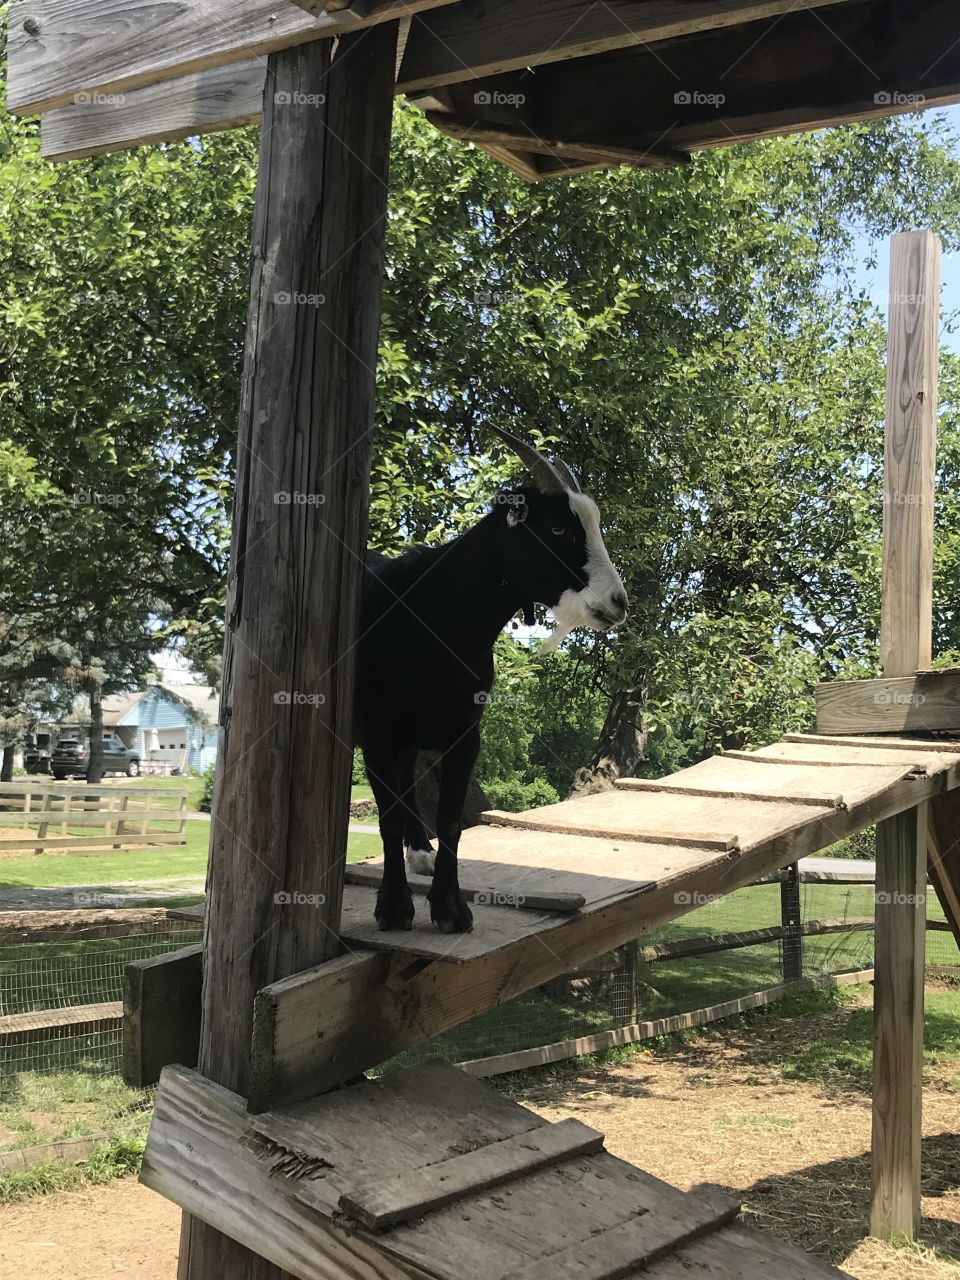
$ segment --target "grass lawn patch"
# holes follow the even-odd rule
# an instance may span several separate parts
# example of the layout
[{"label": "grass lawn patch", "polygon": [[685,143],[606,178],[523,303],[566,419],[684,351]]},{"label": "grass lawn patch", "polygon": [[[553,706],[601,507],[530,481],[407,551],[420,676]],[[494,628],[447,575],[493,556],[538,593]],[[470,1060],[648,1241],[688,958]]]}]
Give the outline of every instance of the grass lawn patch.
[{"label": "grass lawn patch", "polygon": [[[93,854],[30,854],[0,861],[0,892],[6,889],[79,885],[97,885],[106,893],[124,883],[205,875],[211,823],[199,820],[189,821],[185,825],[186,844],[181,846],[159,846],[153,849],[105,852]],[[381,851],[379,836],[365,833],[351,833],[348,842],[348,863],[378,855]]]}]

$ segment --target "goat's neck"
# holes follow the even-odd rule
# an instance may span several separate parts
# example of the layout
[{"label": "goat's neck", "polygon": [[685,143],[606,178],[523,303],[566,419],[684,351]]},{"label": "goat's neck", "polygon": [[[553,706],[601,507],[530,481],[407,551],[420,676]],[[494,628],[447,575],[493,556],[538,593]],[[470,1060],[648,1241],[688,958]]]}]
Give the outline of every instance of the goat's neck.
[{"label": "goat's neck", "polygon": [[470,529],[444,548],[442,574],[444,591],[443,608],[446,617],[462,619],[469,628],[471,636],[485,647],[491,647],[501,631],[524,604],[518,591],[508,583],[505,577],[502,551],[504,511],[498,510],[486,516]]}]

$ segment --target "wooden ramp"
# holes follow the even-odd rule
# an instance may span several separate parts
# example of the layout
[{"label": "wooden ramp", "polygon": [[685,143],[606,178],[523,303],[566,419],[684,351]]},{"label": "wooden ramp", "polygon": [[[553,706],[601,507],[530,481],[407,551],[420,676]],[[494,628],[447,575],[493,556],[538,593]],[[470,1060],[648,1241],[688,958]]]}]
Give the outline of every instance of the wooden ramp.
[{"label": "wooden ramp", "polygon": [[[463,832],[460,879],[472,898],[475,926],[471,934],[443,935],[430,923],[426,877],[411,877],[418,909],[410,932],[380,932],[373,918],[381,868],[376,862],[347,867],[341,921],[342,957],[260,989],[255,1002],[249,1105],[254,1112],[312,1096],[740,887],[778,878],[781,869],[885,818],[927,801],[954,806],[960,790],[960,743],[907,739],[847,740],[795,734],[784,741],[751,753],[732,752],[653,782],[625,779],[616,790],[518,814],[488,813],[486,825]],[[127,970],[124,1071],[130,1085],[154,1083],[163,1065],[183,1059],[198,1037],[200,946]],[[960,869],[954,848],[932,875],[956,931]],[[358,1034],[354,1011],[361,1003],[366,1011],[362,1035]],[[176,1008],[175,1035],[171,1040],[171,1009]]]},{"label": "wooden ramp", "polygon": [[[442,935],[430,923],[428,905],[421,903],[410,933],[380,933],[373,918],[374,893],[381,877],[378,863],[348,868],[341,931],[347,945],[393,951],[447,963],[465,964],[504,951],[536,936],[549,946],[548,935],[592,934],[597,955],[720,896],[755,882],[876,822],[960,785],[960,742],[897,738],[853,740],[794,734],[785,740],[754,752],[729,752],[659,780],[623,779],[616,789],[519,813],[494,811],[483,816],[487,825],[465,831],[460,846],[461,881],[472,897],[475,927],[469,935]],[[425,877],[410,877],[415,894],[425,894],[430,882]],[[549,910],[551,897],[567,904],[567,911]],[[960,857],[943,863],[960,877]]]},{"label": "wooden ramp", "polygon": [[433,1062],[252,1117],[243,1099],[181,1066],[165,1070],[141,1170],[141,1181],[302,1280],[328,1280],[332,1275],[383,1280],[406,1278],[509,1280],[762,1280],[829,1280],[844,1274],[793,1247],[739,1223],[740,1202],[710,1187],[686,1193],[603,1151],[603,1135],[572,1119],[553,1124],[445,1063]]}]

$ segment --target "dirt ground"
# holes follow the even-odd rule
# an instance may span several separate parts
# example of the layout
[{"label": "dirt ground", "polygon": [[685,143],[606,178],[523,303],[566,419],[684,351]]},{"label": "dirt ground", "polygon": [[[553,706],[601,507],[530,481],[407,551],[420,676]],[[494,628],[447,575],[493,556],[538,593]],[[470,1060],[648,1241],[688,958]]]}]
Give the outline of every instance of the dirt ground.
[{"label": "dirt ground", "polygon": [[[924,1218],[919,1247],[899,1250],[864,1238],[869,1204],[870,1101],[868,1091],[850,1084],[826,1085],[785,1079],[776,1064],[779,1050],[786,1052],[799,1030],[794,1020],[772,1018],[759,1024],[710,1028],[671,1056],[636,1055],[621,1064],[588,1069],[575,1078],[567,1069],[538,1077],[535,1089],[515,1096],[551,1120],[573,1115],[606,1133],[608,1150],[685,1189],[707,1182],[738,1192],[755,1224],[825,1258],[859,1280],[960,1280],[960,1102],[956,1062],[930,1069],[924,1095]],[[121,1275],[136,1280],[174,1280],[180,1211],[130,1178],[104,1186],[32,1200],[0,1210],[0,1277],[4,1280],[88,1280]],[[848,1008],[803,1018],[803,1039],[842,1042]]]}]

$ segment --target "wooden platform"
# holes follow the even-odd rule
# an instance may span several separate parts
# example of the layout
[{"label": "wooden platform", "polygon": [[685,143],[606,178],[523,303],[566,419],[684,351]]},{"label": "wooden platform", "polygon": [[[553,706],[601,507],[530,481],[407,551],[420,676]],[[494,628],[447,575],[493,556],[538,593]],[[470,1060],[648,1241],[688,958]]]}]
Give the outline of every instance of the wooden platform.
[{"label": "wooden platform", "polygon": [[[341,931],[345,944],[406,954],[461,965],[509,949],[532,937],[595,932],[594,955],[721,896],[778,873],[781,868],[836,841],[960,784],[960,742],[901,738],[837,739],[814,735],[795,735],[755,752],[728,752],[659,780],[624,779],[614,790],[515,814],[496,811],[485,815],[486,826],[465,830],[460,845],[461,881],[473,892],[474,932],[464,935],[442,935],[430,924],[428,904],[420,901],[410,933],[380,933],[372,916],[378,864],[367,864],[365,873],[348,868]],[[528,909],[527,895],[537,900],[551,893],[582,897],[584,906],[574,914]],[[424,877],[410,877],[415,895],[425,894],[430,882]],[[609,934],[601,922],[622,922]]]},{"label": "wooden platform", "polygon": [[445,1063],[433,1062],[255,1117],[248,1114],[244,1100],[180,1066],[165,1070],[141,1170],[141,1181],[303,1280],[329,1280],[331,1274],[381,1280],[410,1277],[457,1280],[472,1274],[487,1280],[673,1280],[696,1276],[711,1280],[823,1280],[844,1274],[786,1244],[738,1223],[739,1202],[712,1187],[685,1193],[603,1151],[602,1135],[572,1119],[552,1124]]}]

